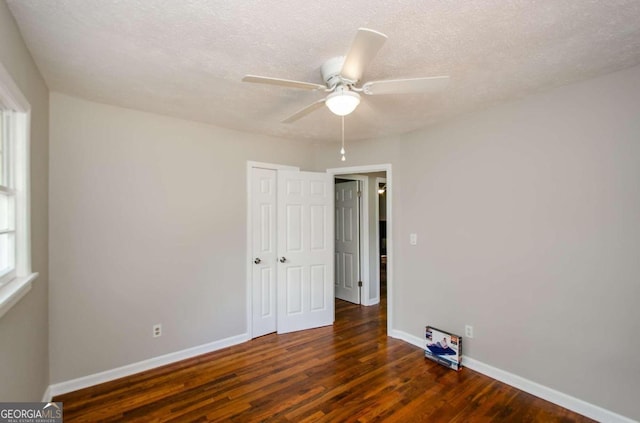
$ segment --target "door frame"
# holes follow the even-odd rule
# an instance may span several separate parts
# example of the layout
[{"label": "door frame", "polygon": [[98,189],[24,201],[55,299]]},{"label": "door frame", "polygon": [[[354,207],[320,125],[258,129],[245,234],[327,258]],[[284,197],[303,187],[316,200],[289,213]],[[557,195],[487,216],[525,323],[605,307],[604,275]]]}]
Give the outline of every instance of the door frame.
[{"label": "door frame", "polygon": [[253,168],[259,168],[273,170],[290,170],[299,171],[300,167],[252,161],[247,161],[246,173],[247,201],[245,206],[246,210],[246,226],[247,230],[246,235],[246,293],[247,325],[246,332],[251,340],[253,337],[253,326],[252,322],[253,318],[252,283],[253,262],[252,235],[253,231],[252,218],[252,179],[251,177]]},{"label": "door frame", "polygon": [[390,336],[394,333],[394,327],[393,323],[394,319],[393,307],[394,303],[393,274],[394,263],[393,256],[393,230],[392,197],[392,165],[390,164],[380,164],[327,169],[326,172],[335,176],[359,174],[379,172],[386,172],[387,195],[387,199],[386,203],[387,207],[387,222],[392,223],[387,225],[387,335]]},{"label": "door frame", "polygon": [[[369,262],[370,253],[369,248],[369,213],[368,208],[369,200],[368,189],[369,191],[368,177],[364,175],[355,175],[351,174],[345,175],[334,175],[334,186],[336,178],[348,180],[356,180],[361,182],[361,188],[362,193],[360,199],[359,221],[360,225],[359,229],[360,241],[360,275],[363,283],[360,300],[362,305],[368,306],[376,303],[369,300],[369,296],[362,293],[369,292],[370,279]],[[368,229],[363,231],[363,228]]]}]

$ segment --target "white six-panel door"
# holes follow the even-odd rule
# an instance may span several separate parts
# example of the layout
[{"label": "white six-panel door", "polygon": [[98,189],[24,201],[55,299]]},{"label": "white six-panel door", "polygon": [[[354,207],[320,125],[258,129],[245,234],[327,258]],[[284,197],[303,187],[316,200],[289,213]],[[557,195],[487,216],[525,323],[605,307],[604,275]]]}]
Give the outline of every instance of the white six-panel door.
[{"label": "white six-panel door", "polygon": [[359,181],[338,182],[335,186],[335,260],[336,264],[335,287],[335,297],[356,304],[360,303],[359,282],[360,269],[359,220]]},{"label": "white six-panel door", "polygon": [[333,222],[333,176],[325,173],[290,171],[278,171],[277,230],[278,235],[277,308],[277,333],[284,333],[334,324],[334,291]]},{"label": "white six-panel door", "polygon": [[268,169],[252,168],[251,194],[252,244],[252,336],[257,337],[276,331],[276,298],[277,244],[276,221],[277,205],[276,207],[277,174],[276,170]]}]

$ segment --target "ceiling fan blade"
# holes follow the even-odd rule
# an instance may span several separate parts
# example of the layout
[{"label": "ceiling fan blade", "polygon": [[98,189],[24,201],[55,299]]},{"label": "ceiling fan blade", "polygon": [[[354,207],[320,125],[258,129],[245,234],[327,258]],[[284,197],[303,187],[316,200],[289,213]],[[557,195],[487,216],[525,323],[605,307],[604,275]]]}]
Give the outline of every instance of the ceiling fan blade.
[{"label": "ceiling fan blade", "polygon": [[344,78],[355,82],[361,79],[365,69],[373,59],[387,39],[386,35],[370,29],[364,28],[359,28],[344,62],[341,74]]},{"label": "ceiling fan blade", "polygon": [[298,111],[281,122],[284,123],[291,123],[309,114],[317,109],[322,107],[326,103],[324,98],[309,105]]},{"label": "ceiling fan blade", "polygon": [[327,88],[323,85],[312,83],[290,80],[275,78],[261,76],[251,75],[247,75],[242,78],[243,82],[257,83],[282,86],[290,88],[294,88],[312,90],[324,90]]},{"label": "ceiling fan blade", "polygon": [[407,79],[389,80],[373,81],[365,83],[362,88],[364,93],[370,95],[424,93],[434,93],[443,90],[448,85],[450,77],[446,76],[438,76],[436,77],[430,77]]}]

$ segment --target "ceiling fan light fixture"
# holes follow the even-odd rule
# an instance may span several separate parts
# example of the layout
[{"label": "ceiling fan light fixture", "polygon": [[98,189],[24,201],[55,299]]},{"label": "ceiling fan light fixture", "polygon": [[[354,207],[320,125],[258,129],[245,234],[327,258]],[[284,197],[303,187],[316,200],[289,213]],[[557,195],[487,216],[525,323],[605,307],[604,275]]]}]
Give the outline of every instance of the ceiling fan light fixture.
[{"label": "ceiling fan light fixture", "polygon": [[343,86],[339,86],[336,91],[327,96],[325,103],[331,112],[339,116],[345,116],[353,112],[360,102],[360,96],[358,93],[351,91]]}]

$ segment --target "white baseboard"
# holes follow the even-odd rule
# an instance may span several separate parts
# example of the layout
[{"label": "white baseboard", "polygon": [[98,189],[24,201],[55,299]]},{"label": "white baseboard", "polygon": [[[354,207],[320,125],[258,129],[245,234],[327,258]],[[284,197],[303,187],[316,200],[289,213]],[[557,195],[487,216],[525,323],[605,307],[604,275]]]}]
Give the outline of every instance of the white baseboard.
[{"label": "white baseboard", "polygon": [[[563,393],[519,376],[484,363],[467,356],[463,356],[462,364],[466,367],[521,390],[575,412],[600,422],[617,423],[637,423],[636,421],[611,411]],[[394,330],[389,333],[389,336],[399,339],[423,349],[425,348],[425,340],[402,331]]]},{"label": "white baseboard", "polygon": [[48,398],[47,403],[52,397],[96,385],[172,363],[200,355],[245,342],[251,339],[246,333],[217,341],[156,357],[98,373],[63,382],[57,383],[49,386],[45,392],[44,398]]}]

